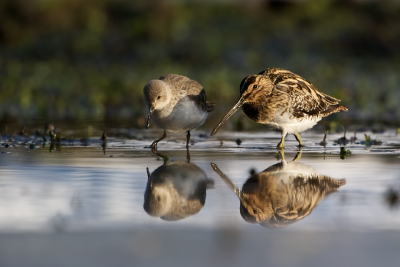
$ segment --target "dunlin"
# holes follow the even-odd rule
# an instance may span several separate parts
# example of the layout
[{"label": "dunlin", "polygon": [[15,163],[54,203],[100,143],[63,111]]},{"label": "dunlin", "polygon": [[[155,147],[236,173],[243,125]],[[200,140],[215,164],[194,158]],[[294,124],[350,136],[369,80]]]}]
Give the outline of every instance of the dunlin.
[{"label": "dunlin", "polygon": [[240,97],[238,102],[216,126],[212,131],[211,136],[215,135],[223,124],[241,107],[246,115],[251,119],[258,123],[263,124],[272,129],[282,133],[281,141],[276,147],[282,149],[284,146],[284,139],[288,133],[293,134],[302,148],[303,144],[299,133],[304,131],[312,127],[324,117],[336,112],[343,111],[347,111],[347,108],[338,104],[340,100],[325,94],[319,91],[309,82],[303,78],[287,70],[276,68],[269,68],[256,75],[251,75],[244,78],[240,85]]},{"label": "dunlin", "polygon": [[144,94],[144,100],[149,113],[146,129],[150,124],[150,118],[159,127],[164,130],[163,136],[159,139],[155,140],[151,145],[152,151],[156,151],[158,142],[166,137],[166,132],[181,133],[187,133],[187,137],[186,148],[188,148],[190,137],[190,131],[198,127],[203,124],[207,117],[208,113],[214,109],[214,104],[206,102],[206,94],[204,88],[198,82],[187,77],[175,74],[168,74],[146,84],[143,90]]},{"label": "dunlin", "polygon": [[182,161],[175,161],[166,163],[159,167],[150,174],[147,167],[148,181],[144,197],[144,201],[143,208],[149,215],[169,221],[176,221],[195,214],[199,212],[204,207],[206,196],[206,189],[212,187],[214,181],[209,179],[201,168],[194,164]]},{"label": "dunlin", "polygon": [[283,227],[296,222],[308,216],[317,205],[327,196],[336,191],[347,182],[343,179],[336,179],[316,173],[314,169],[295,160],[288,163],[282,157],[282,162],[271,166],[260,173],[253,175],[246,181],[241,190],[235,186],[229,178],[220,170],[216,164],[210,163],[213,169],[226,183],[235,193],[240,198],[240,212],[243,219],[250,223],[257,223],[263,226],[272,228]]}]

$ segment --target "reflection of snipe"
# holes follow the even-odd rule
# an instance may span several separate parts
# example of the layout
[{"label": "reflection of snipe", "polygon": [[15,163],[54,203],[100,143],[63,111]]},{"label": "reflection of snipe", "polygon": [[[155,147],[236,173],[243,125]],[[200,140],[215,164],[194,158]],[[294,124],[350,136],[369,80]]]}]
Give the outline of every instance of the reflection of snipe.
[{"label": "reflection of snipe", "polygon": [[151,175],[147,167],[148,181],[144,197],[143,209],[150,215],[156,217],[161,217],[161,219],[169,221],[176,221],[198,213],[204,207],[206,196],[206,189],[213,185],[213,180],[208,179],[204,171],[194,164],[180,161],[166,163],[154,170]]},{"label": "reflection of snipe", "polygon": [[336,191],[345,184],[345,179],[334,179],[330,177],[318,174],[310,167],[301,163],[294,161],[287,163],[283,157],[282,162],[271,166],[262,172],[252,176],[246,181],[241,190],[235,186],[229,178],[220,170],[216,164],[210,163],[213,169],[226,183],[236,194],[240,200],[240,213],[244,220],[251,223],[258,223],[266,227],[284,227],[302,219],[309,215],[316,206],[328,195]]}]

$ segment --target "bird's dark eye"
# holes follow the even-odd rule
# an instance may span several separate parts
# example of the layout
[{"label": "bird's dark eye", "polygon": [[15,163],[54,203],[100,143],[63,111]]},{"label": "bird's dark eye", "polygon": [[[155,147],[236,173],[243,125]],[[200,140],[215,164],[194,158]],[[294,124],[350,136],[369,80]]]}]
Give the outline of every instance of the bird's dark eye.
[{"label": "bird's dark eye", "polygon": [[159,196],[157,196],[157,201],[160,202],[161,201],[161,197]]},{"label": "bird's dark eye", "polygon": [[256,84],[254,86],[253,84],[253,89],[255,89],[259,86]]},{"label": "bird's dark eye", "polygon": [[258,214],[258,210],[254,209],[253,212],[254,214]]},{"label": "bird's dark eye", "polygon": [[157,99],[160,99],[161,97],[162,96],[158,96]]}]

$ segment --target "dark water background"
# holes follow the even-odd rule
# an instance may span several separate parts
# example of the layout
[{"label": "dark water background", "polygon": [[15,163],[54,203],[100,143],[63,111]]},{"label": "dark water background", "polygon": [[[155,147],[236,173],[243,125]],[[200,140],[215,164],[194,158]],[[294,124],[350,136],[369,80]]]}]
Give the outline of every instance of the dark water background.
[{"label": "dark water background", "polygon": [[[207,123],[211,129],[219,119],[238,99],[240,82],[245,76],[258,73],[269,67],[277,67],[287,69],[302,76],[323,92],[340,99],[349,110],[346,115],[330,116],[327,121],[337,121],[348,126],[356,122],[364,124],[388,124],[398,127],[400,112],[398,102],[400,57],[398,51],[400,45],[399,18],[400,4],[396,1],[320,1],[316,0],[300,1],[288,1],[256,0],[243,2],[234,0],[210,1],[175,1],[157,0],[147,1],[73,0],[45,1],[4,0],[0,5],[0,122],[16,122],[25,125],[40,117],[49,120],[95,120],[108,122],[129,120],[131,127],[143,128],[146,117],[142,95],[143,87],[148,81],[169,73],[185,75],[200,82],[204,87],[209,101],[216,103],[217,107]],[[239,130],[242,124],[248,128],[257,128],[256,124],[231,120],[232,129]]]}]

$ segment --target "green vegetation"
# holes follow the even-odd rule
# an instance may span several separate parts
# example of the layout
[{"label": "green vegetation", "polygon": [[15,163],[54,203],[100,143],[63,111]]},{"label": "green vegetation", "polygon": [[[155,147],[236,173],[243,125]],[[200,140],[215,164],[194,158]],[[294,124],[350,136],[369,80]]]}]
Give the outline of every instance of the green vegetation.
[{"label": "green vegetation", "polygon": [[361,141],[360,143],[366,145],[364,146],[369,147],[373,145],[380,145],[383,143],[380,140],[376,139],[370,139],[372,138],[368,135],[364,133],[365,141]]},{"label": "green vegetation", "polygon": [[351,152],[350,150],[346,150],[345,147],[340,147],[340,157],[343,161],[346,157],[350,157],[351,156]]},{"label": "green vegetation", "polygon": [[[178,73],[196,79],[205,87],[209,101],[217,103],[217,108],[206,125],[212,127],[238,99],[240,81],[247,75],[259,72],[268,67],[279,67],[289,69],[311,81],[320,90],[341,99],[343,105],[349,108],[349,112],[331,116],[323,122],[327,125],[330,120],[340,120],[340,124],[359,122],[395,124],[399,123],[400,107],[397,102],[400,97],[400,55],[397,50],[400,45],[400,5],[391,1],[306,1],[302,2],[252,1],[250,5],[239,1],[224,1],[220,3],[196,1],[151,1],[61,0],[57,1],[43,0],[2,0],[0,4],[0,122],[18,121],[25,123],[35,119],[54,120],[93,120],[111,123],[118,121],[128,121],[131,127],[144,127],[146,117],[141,90],[148,80],[170,73]],[[231,124],[246,129],[261,127],[236,115]]]}]

